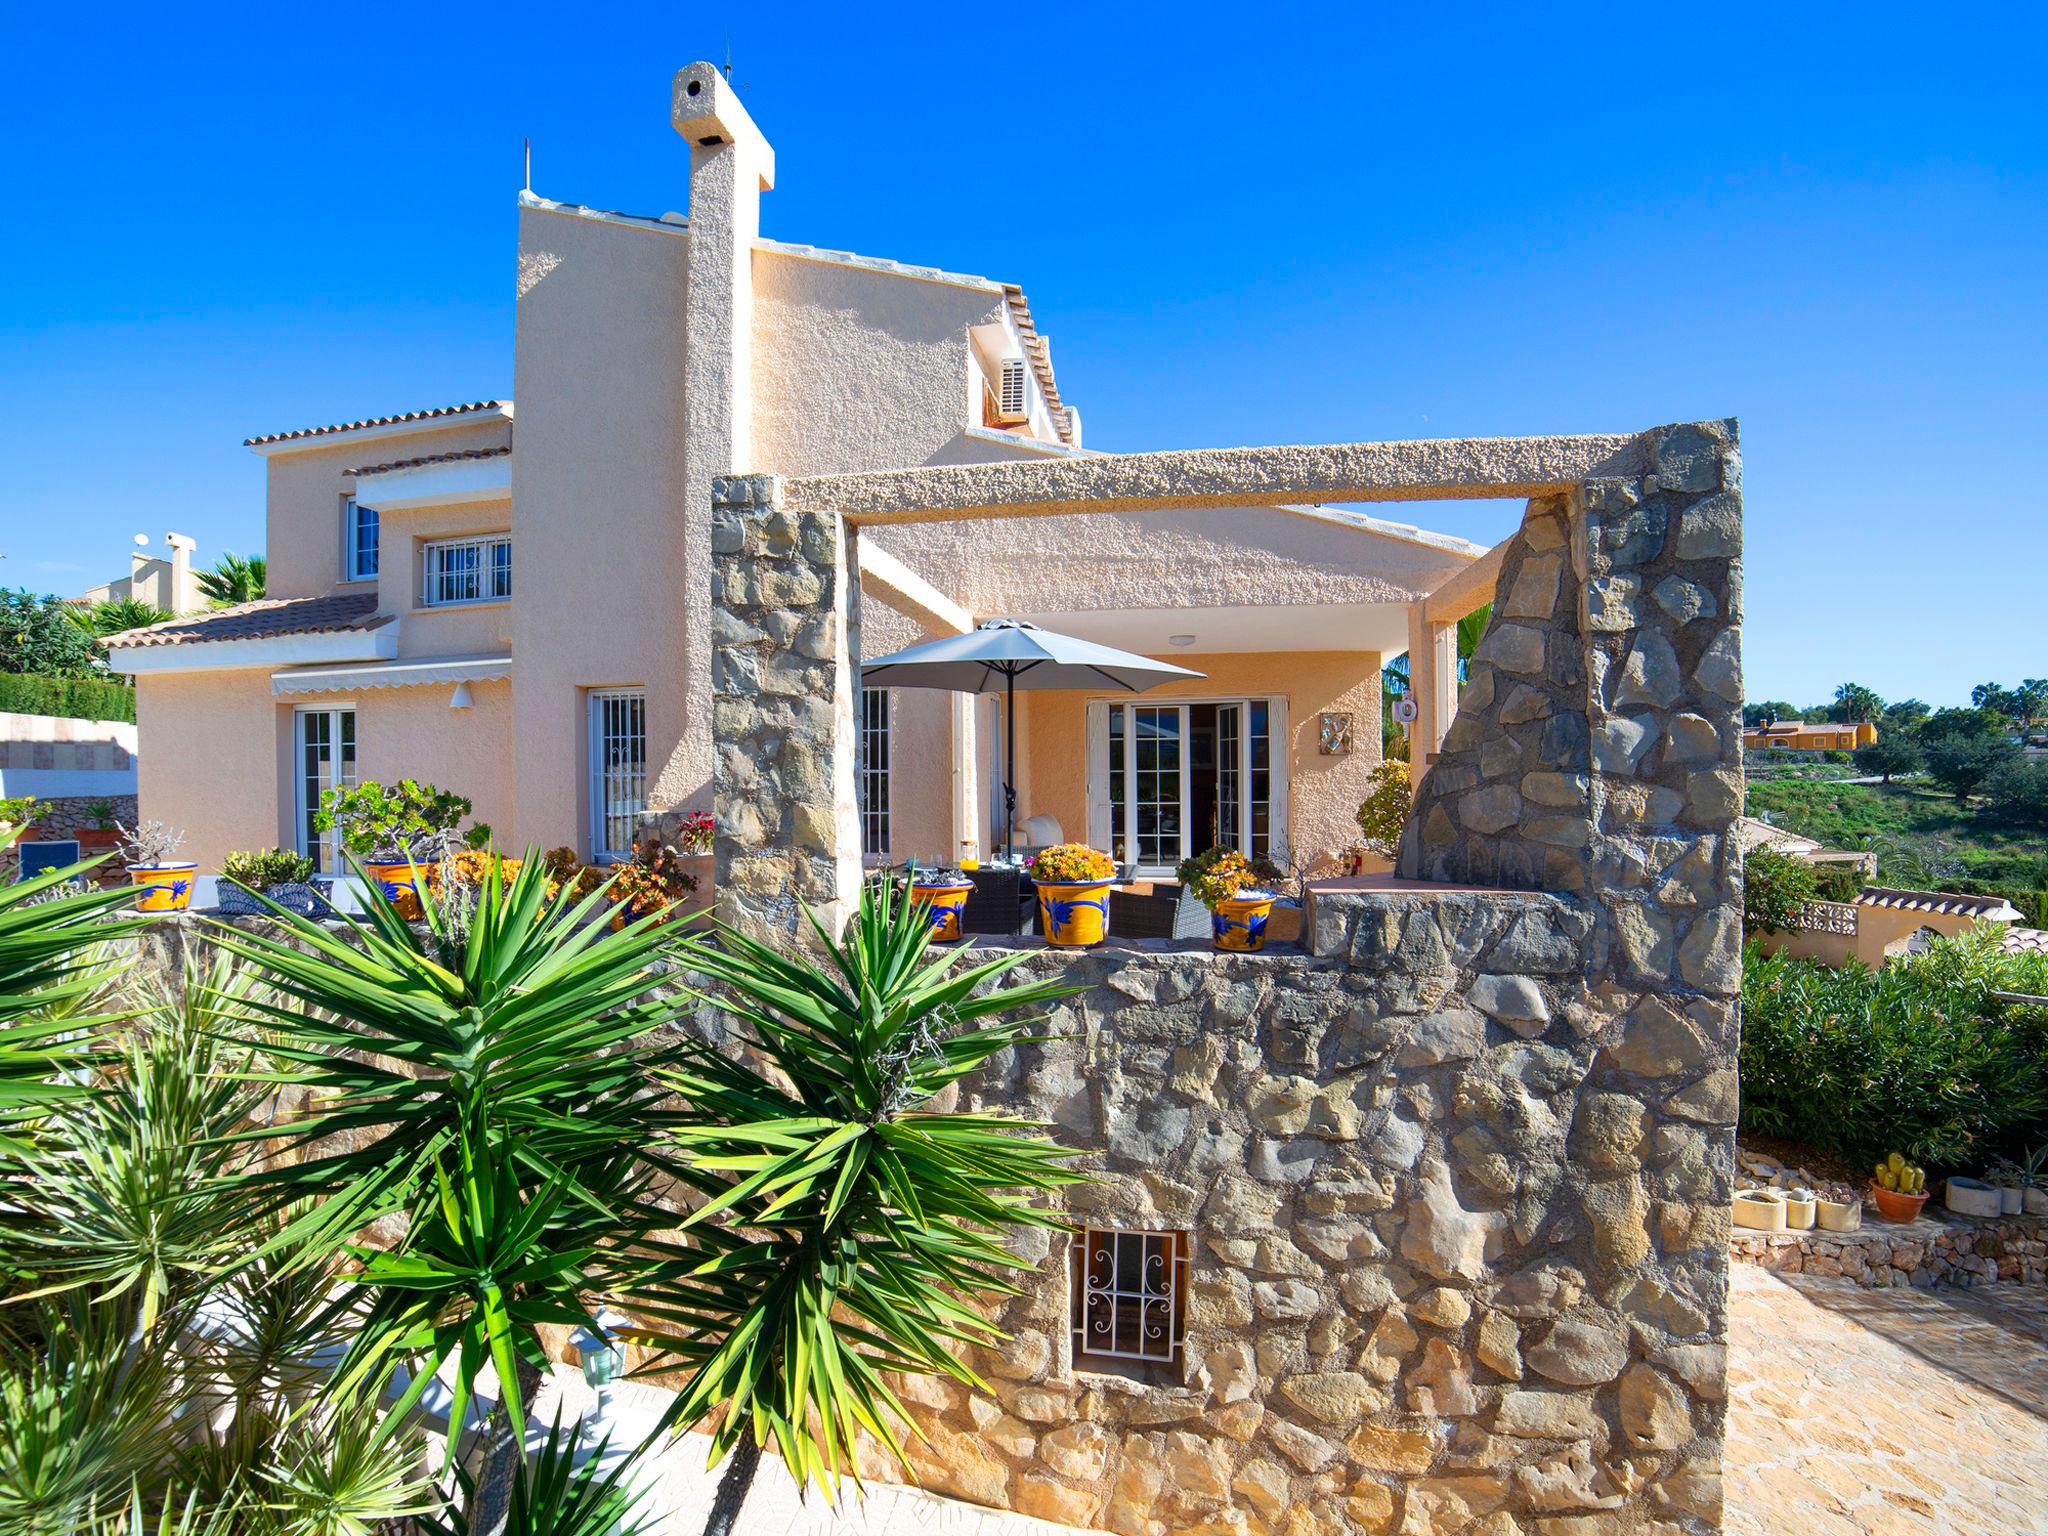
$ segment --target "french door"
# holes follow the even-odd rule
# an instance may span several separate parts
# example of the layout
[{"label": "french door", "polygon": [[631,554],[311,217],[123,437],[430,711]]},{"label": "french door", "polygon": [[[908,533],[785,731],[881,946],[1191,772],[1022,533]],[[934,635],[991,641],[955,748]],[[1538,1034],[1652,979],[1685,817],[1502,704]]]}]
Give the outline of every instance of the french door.
[{"label": "french door", "polygon": [[1140,877],[1169,877],[1182,860],[1211,846],[1231,847],[1255,858],[1285,859],[1286,796],[1284,698],[1253,698],[1194,703],[1150,704],[1099,701],[1089,709],[1089,818],[1091,843],[1136,866]]},{"label": "french door", "polygon": [[356,713],[353,707],[301,708],[295,710],[294,732],[296,848],[313,859],[317,873],[334,874],[341,868],[339,844],[334,832],[320,833],[314,822],[325,795],[331,790],[355,786],[357,779]]}]

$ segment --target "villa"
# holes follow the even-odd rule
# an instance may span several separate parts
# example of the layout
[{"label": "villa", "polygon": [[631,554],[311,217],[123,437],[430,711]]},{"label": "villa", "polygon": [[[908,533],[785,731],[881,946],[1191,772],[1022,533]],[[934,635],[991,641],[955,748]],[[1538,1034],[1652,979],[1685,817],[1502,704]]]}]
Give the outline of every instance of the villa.
[{"label": "villa", "polygon": [[[267,468],[268,597],[117,636],[111,663],[137,680],[143,814],[182,828],[203,870],[234,849],[292,845],[334,864],[311,820],[326,790],[359,779],[421,778],[469,796],[503,847],[570,845],[589,860],[625,855],[641,812],[707,804],[721,734],[713,711],[710,484],[732,472],[791,476],[1090,458],[1023,289],[1012,284],[763,238],[760,198],[775,183],[775,152],[715,68],[693,65],[675,79],[672,123],[689,145],[689,215],[627,216],[520,194],[514,395],[251,437]],[[1131,698],[1042,692],[1018,700],[1017,817],[1112,848],[1152,875],[1215,843],[1314,869],[1356,839],[1352,817],[1380,751],[1381,662],[1412,651],[1420,764],[1455,707],[1455,620],[1490,598],[1499,561],[1478,545],[1344,510],[1303,505],[1190,508],[1165,500],[1152,508],[1060,523],[928,523],[874,531],[863,548],[864,650],[871,656],[1002,615],[1184,664],[1203,677]],[[1002,718],[994,700],[900,691],[863,700],[864,838],[869,857],[953,858],[1001,843]]]},{"label": "villa", "polygon": [[1770,721],[1745,728],[1743,739],[1745,750],[1778,749],[1808,751],[1853,751],[1860,747],[1874,744],[1877,739],[1877,727],[1869,722],[1810,722],[1797,720]]}]

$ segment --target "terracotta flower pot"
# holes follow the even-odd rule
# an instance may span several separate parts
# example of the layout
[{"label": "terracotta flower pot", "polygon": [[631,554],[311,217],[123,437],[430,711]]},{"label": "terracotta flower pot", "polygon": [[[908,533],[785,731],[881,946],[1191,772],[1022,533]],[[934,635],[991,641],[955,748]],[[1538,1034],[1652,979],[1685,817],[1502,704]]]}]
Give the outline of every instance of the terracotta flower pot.
[{"label": "terracotta flower pot", "polygon": [[914,902],[929,904],[928,921],[930,925],[932,942],[947,943],[958,941],[962,937],[961,916],[965,903],[975,888],[971,882],[930,884],[912,881],[911,896]]},{"label": "terracotta flower pot", "polygon": [[1886,1221],[1901,1224],[1909,1223],[1917,1219],[1928,1197],[1926,1192],[1910,1195],[1886,1189],[1872,1182],[1869,1186],[1869,1192],[1881,1217]]},{"label": "terracotta flower pot", "polygon": [[110,851],[119,846],[120,836],[118,829],[106,829],[84,828],[73,834],[79,845],[82,857]]}]

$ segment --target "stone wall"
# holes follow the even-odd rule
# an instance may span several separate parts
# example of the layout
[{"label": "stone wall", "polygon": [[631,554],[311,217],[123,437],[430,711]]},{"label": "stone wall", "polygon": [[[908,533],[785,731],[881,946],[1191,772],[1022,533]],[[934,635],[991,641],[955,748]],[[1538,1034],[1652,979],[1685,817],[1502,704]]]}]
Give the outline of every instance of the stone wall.
[{"label": "stone wall", "polygon": [[802,931],[799,903],[807,903],[833,930],[859,896],[861,840],[854,786],[859,694],[858,571],[853,532],[836,513],[782,511],[777,477],[757,476],[714,480],[711,536],[714,847],[715,908],[720,919],[764,939],[786,938]]},{"label": "stone wall", "polygon": [[2028,1215],[1941,1220],[1924,1216],[1906,1224],[1887,1224],[1866,1213],[1866,1225],[1856,1233],[1838,1234],[1819,1231],[1776,1233],[1736,1230],[1731,1241],[1731,1258],[1777,1272],[1846,1278],[1871,1288],[1957,1286],[2002,1282],[2040,1284],[2048,1280],[2048,1218]]},{"label": "stone wall", "polygon": [[[1324,894],[1313,902],[1305,954],[1035,953],[1021,968],[1086,984],[1050,1021],[1048,1041],[1017,1051],[962,1098],[1050,1120],[1100,1178],[1068,1196],[1075,1223],[1187,1233],[1191,1258],[1186,1340],[1174,1364],[1124,1369],[1073,1356],[1067,1238],[1039,1235],[1020,1250],[1036,1269],[1003,1321],[1013,1342],[977,1357],[994,1397],[928,1381],[906,1384],[930,1437],[913,1455],[925,1481],[966,1498],[1138,1536],[1157,1533],[1589,1532],[1718,1528],[1739,969],[1740,470],[1732,423],[1665,428],[1605,450],[1600,477],[1533,501],[1508,558],[1460,718],[1423,782],[1403,850],[1404,873],[1487,889]],[[721,485],[717,606],[720,880],[749,871],[742,915],[779,920],[790,893],[845,904],[856,895],[849,697],[852,673],[800,638],[850,568],[851,542],[830,512],[791,518],[769,480]]]}]

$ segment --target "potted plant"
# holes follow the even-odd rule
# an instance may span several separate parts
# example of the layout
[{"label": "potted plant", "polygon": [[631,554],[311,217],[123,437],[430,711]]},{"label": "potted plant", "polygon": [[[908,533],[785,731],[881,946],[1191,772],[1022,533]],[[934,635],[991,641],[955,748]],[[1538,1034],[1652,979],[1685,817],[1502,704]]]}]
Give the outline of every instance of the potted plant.
[{"label": "potted plant", "polygon": [[1211,912],[1214,943],[1221,950],[1256,951],[1264,947],[1270,915],[1278,893],[1271,888],[1282,877],[1279,868],[1266,860],[1253,861],[1237,850],[1215,847],[1182,863],[1177,872],[1181,880]]},{"label": "potted plant", "polygon": [[685,856],[673,845],[655,842],[635,843],[634,858],[615,867],[607,897],[615,906],[610,925],[616,930],[639,918],[659,913],[657,924],[665,923],[680,915],[674,910],[700,886],[696,877],[685,865]]},{"label": "potted plant", "polygon": [[140,823],[136,829],[119,828],[121,852],[133,885],[137,887],[136,909],[147,913],[187,910],[196,878],[196,861],[181,861],[175,857],[186,835],[157,819]]},{"label": "potted plant", "polygon": [[32,795],[0,798],[0,834],[18,828],[25,829],[47,816],[53,808],[48,802],[40,801]]},{"label": "potted plant", "polygon": [[2027,1215],[2048,1216],[2048,1144],[2030,1151],[2018,1166],[2022,1192],[2022,1209]]},{"label": "potted plant", "polygon": [[267,900],[305,917],[325,916],[332,912],[328,899],[331,881],[313,881],[314,863],[311,857],[286,848],[274,847],[265,850],[232,852],[224,861],[217,896],[218,911],[226,915],[264,915],[268,910],[251,894],[258,892]]},{"label": "potted plant", "polygon": [[119,846],[120,830],[113,803],[105,798],[88,802],[84,809],[85,824],[74,833],[80,847],[81,855],[109,852]]},{"label": "potted plant", "polygon": [[606,871],[582,862],[574,849],[565,844],[549,850],[542,855],[542,863],[548,874],[548,900],[554,901],[566,890],[572,900],[581,899],[602,885],[607,877]]},{"label": "potted plant", "polygon": [[1099,943],[1106,934],[1109,892],[1115,881],[1116,865],[1108,854],[1076,842],[1047,847],[1030,862],[1031,875],[1037,889],[1043,933],[1048,943],[1062,947],[1084,947]]},{"label": "potted plant", "polygon": [[955,942],[962,938],[961,914],[975,887],[972,880],[965,871],[956,867],[920,870],[913,866],[909,874],[912,901],[926,905],[932,942]]},{"label": "potted plant", "polygon": [[1793,1188],[1782,1191],[1786,1214],[1786,1227],[1788,1231],[1810,1231],[1815,1226],[1818,1206],[1816,1194],[1811,1190],[1802,1188]]},{"label": "potted plant", "polygon": [[317,831],[336,833],[343,847],[360,862],[364,873],[403,918],[416,921],[421,914],[415,885],[423,868],[436,863],[460,846],[480,848],[489,842],[490,827],[476,823],[463,835],[455,830],[473,808],[468,798],[405,778],[389,788],[373,780],[327,792],[313,821]]},{"label": "potted plant", "polygon": [[1876,1166],[1870,1190],[1881,1217],[1890,1222],[1904,1224],[1916,1220],[1928,1196],[1924,1170],[1907,1162],[1902,1153],[1894,1152]]},{"label": "potted plant", "polygon": [[1959,1214],[1982,1218],[1997,1217],[2002,1213],[2002,1194],[1992,1182],[1952,1174],[1945,1182],[1944,1203],[1948,1209]]},{"label": "potted plant", "polygon": [[1815,1222],[1821,1230],[1837,1233],[1851,1233],[1861,1229],[1862,1201],[1852,1198],[1838,1200],[1828,1195],[1820,1195]]}]

